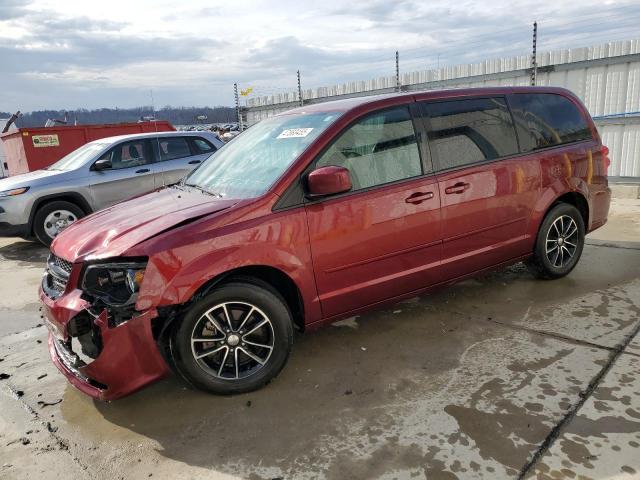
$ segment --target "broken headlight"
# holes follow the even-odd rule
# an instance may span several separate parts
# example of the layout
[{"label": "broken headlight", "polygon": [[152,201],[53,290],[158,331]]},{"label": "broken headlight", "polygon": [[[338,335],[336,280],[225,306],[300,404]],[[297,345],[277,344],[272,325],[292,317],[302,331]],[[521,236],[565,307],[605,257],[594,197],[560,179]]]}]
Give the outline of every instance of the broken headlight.
[{"label": "broken headlight", "polygon": [[97,264],[88,266],[85,271],[82,283],[82,289],[86,293],[100,299],[106,304],[112,306],[121,306],[134,304],[137,298],[137,294],[144,277],[146,262],[136,262],[126,263]]}]

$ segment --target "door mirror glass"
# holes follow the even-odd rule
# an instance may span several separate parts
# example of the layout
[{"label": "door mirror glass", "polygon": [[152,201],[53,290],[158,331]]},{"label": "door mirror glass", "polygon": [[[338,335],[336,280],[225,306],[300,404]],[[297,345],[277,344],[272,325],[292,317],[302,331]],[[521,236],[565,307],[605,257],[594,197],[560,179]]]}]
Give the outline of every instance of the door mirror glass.
[{"label": "door mirror glass", "polygon": [[110,169],[112,168],[112,164],[110,159],[106,158],[101,158],[94,163],[92,167],[92,170],[96,171],[100,171]]},{"label": "door mirror glass", "polygon": [[312,171],[308,176],[308,191],[310,196],[322,196],[336,194],[346,192],[352,189],[352,185],[349,170],[343,167],[335,166],[325,166]]}]

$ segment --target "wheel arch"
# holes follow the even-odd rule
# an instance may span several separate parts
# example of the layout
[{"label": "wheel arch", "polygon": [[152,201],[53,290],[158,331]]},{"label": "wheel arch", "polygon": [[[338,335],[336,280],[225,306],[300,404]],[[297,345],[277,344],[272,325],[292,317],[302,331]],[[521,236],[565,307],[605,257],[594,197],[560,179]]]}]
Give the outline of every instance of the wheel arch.
[{"label": "wheel arch", "polygon": [[551,209],[559,203],[566,203],[572,205],[578,209],[583,219],[585,227],[585,231],[588,232],[590,223],[590,208],[587,198],[583,192],[579,190],[567,191],[561,192],[555,189],[549,188],[540,198],[538,204],[534,210],[533,221],[531,225],[531,229],[530,233],[533,239],[537,238],[537,235],[544,220]]},{"label": "wheel arch", "polygon": [[38,210],[48,203],[55,201],[66,201],[74,204],[81,208],[86,215],[90,214],[93,210],[87,200],[78,192],[61,192],[54,194],[47,195],[37,198],[33,203],[29,217],[29,230],[32,236],[34,227],[33,223],[35,216]]},{"label": "wheel arch", "polygon": [[[582,193],[573,191],[565,193],[556,198],[553,202],[550,203],[541,218],[542,221],[546,217],[550,210],[558,204],[563,203],[570,204],[578,209],[584,222],[585,230],[586,232],[588,230],[589,222],[589,216],[590,214],[588,201]],[[538,228],[540,227],[541,221],[538,226]]]},{"label": "wheel arch", "polygon": [[185,302],[179,304],[159,306],[157,311],[170,323],[194,303],[219,286],[234,281],[238,281],[246,283],[254,283],[259,286],[263,286],[271,289],[284,300],[291,312],[295,328],[303,332],[305,328],[305,308],[301,290],[291,276],[276,267],[265,265],[244,265],[218,273],[201,284]]},{"label": "wheel arch", "polygon": [[261,265],[252,265],[234,268],[219,274],[207,281],[197,289],[192,298],[194,300],[200,298],[208,293],[217,286],[237,280],[242,282],[251,283],[254,279],[256,284],[265,283],[283,298],[291,312],[294,322],[294,326],[303,332],[305,323],[304,321],[305,315],[301,291],[295,282],[287,273],[273,266]]}]

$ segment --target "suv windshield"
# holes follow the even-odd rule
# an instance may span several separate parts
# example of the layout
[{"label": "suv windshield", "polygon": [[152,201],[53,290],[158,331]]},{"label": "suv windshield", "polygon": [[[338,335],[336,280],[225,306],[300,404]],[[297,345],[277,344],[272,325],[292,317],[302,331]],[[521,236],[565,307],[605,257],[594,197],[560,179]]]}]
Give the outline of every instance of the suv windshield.
[{"label": "suv windshield", "polygon": [[105,148],[105,146],[110,145],[110,143],[96,143],[92,142],[82,146],[65,156],[55,163],[46,168],[46,170],[71,170],[82,166],[86,161]]},{"label": "suv windshield", "polygon": [[250,128],[210,157],[184,180],[184,184],[196,187],[211,193],[232,198],[253,198],[266,192],[271,186],[312,142],[342,114],[339,112],[322,112],[324,113],[282,115],[263,120]]}]

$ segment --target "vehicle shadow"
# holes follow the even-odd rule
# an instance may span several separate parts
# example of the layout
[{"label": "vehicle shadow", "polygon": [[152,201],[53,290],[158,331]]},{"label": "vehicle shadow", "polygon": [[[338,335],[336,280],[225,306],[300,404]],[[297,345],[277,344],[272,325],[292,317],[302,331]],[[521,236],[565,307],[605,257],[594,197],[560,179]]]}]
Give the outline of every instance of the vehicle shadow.
[{"label": "vehicle shadow", "polygon": [[[439,452],[455,453],[451,444],[460,441],[459,433],[442,433],[448,428],[458,429],[456,420],[443,412],[448,403],[464,404],[481,395],[488,379],[501,376],[518,385],[526,374],[529,384],[534,373],[507,370],[500,363],[505,355],[523,361],[523,345],[541,353],[546,342],[541,338],[525,344],[517,343],[518,328],[506,328],[491,321],[509,322],[528,317],[533,304],[538,308],[560,306],[583,294],[588,294],[636,279],[640,260],[631,249],[593,247],[585,248],[585,259],[570,276],[554,282],[533,280],[522,264],[489,274],[355,318],[348,319],[314,333],[297,336],[291,359],[279,377],[264,389],[248,394],[229,397],[212,396],[190,389],[173,376],[131,396],[111,403],[94,402],[94,407],[106,421],[159,442],[161,455],[187,464],[251,478],[270,478],[310,471],[328,478],[372,478],[397,468],[434,469],[440,464],[433,457]],[[535,440],[505,453],[506,472],[515,474],[548,433],[554,420],[539,413],[523,410],[514,415],[517,425],[524,421],[534,433],[526,438]],[[484,343],[503,342],[505,350],[488,355],[483,370],[488,378],[461,379],[476,367],[462,362],[469,350]],[[398,441],[408,431],[422,439],[419,448]],[[488,443],[497,441],[494,429],[504,424],[501,419],[485,428]],[[88,422],[78,426],[100,438],[105,432]],[[415,414],[418,421],[407,426],[407,419]],[[66,398],[62,410],[74,408]],[[463,387],[451,387],[452,377]],[[576,388],[568,383],[566,396]]]},{"label": "vehicle shadow", "polygon": [[25,266],[40,266],[45,263],[49,252],[48,248],[39,243],[23,240],[17,240],[10,243],[0,243],[0,257],[8,260],[20,262],[25,264]]}]

